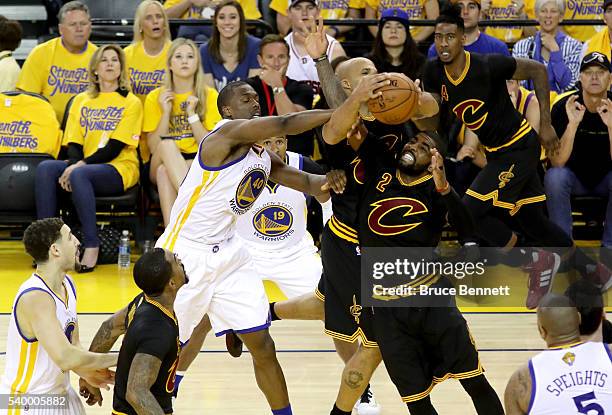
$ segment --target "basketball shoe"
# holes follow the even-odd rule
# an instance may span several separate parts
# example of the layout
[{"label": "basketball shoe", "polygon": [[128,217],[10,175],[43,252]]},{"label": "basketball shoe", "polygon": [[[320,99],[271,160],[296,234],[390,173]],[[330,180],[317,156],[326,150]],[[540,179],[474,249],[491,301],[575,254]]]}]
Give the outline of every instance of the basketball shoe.
[{"label": "basketball shoe", "polygon": [[369,384],[361,397],[356,403],[354,407],[358,415],[379,415],[381,412],[381,407],[376,401]]},{"label": "basketball shoe", "polygon": [[529,309],[535,309],[538,305],[541,298],[550,292],[555,276],[558,272],[561,260],[558,254],[542,250],[537,250],[532,253],[533,261],[523,268],[525,271],[529,272],[528,285],[528,295],[526,301],[526,307]]}]

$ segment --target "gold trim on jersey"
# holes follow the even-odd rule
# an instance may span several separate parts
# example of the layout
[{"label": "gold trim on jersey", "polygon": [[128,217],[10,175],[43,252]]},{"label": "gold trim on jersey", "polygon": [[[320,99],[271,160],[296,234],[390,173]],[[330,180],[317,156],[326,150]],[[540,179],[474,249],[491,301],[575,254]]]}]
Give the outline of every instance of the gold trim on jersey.
[{"label": "gold trim on jersey", "polygon": [[314,292],[315,296],[316,297],[320,300],[324,302],[325,300],[325,295],[319,291],[318,287],[317,287]]},{"label": "gold trim on jersey", "polygon": [[353,343],[358,339],[360,339],[364,347],[373,348],[378,348],[378,344],[376,342],[368,340],[367,337],[361,328],[359,326],[354,333],[350,336],[332,331],[327,329],[324,330],[325,334],[326,334],[332,337],[346,342]]},{"label": "gold trim on jersey", "polygon": [[159,309],[166,315],[172,319],[175,323],[177,326],[178,324],[177,320],[173,313],[157,301],[152,299],[146,295],[144,297],[147,302],[153,305]]},{"label": "gold trim on jersey", "polygon": [[328,223],[331,231],[337,236],[349,242],[357,244],[359,243],[358,238],[357,232],[355,230],[339,221],[333,214]]},{"label": "gold trim on jersey", "polygon": [[202,180],[200,185],[195,188],[186,207],[179,214],[168,237],[165,242],[163,248],[172,251],[176,242],[179,233],[202,193],[205,193],[214,182],[219,175],[219,171],[214,171],[204,170],[202,174]]},{"label": "gold trim on jersey", "polygon": [[560,350],[562,349],[574,347],[585,343],[581,340],[579,340],[570,343],[557,346],[548,347],[548,350]]},{"label": "gold trim on jersey", "polygon": [[466,190],[466,194],[471,196],[477,199],[482,201],[486,201],[491,200],[492,204],[497,207],[505,208],[510,210],[509,214],[512,216],[518,212],[522,206],[527,204],[540,202],[546,200],[546,195],[540,195],[527,198],[521,199],[514,203],[506,202],[499,200],[499,193],[498,189],[484,195],[477,192],[471,189]]},{"label": "gold trim on jersey", "polygon": [[541,202],[546,200],[546,196],[544,195],[538,195],[540,196],[536,196],[528,198],[518,200],[515,205],[515,208],[510,211],[510,215],[515,215],[523,205],[532,203],[536,203]]},{"label": "gold trim on jersey", "polygon": [[513,144],[519,140],[532,130],[531,125],[524,118],[519,129],[511,138],[510,140],[502,145],[495,147],[490,147],[484,146],[484,149],[488,152],[493,152],[498,150],[509,146]]},{"label": "gold trim on jersey", "polygon": [[430,174],[428,174],[420,178],[415,180],[408,183],[404,182],[399,171],[400,170],[396,170],[396,176],[401,185],[406,186],[414,186],[422,183],[434,177]]},{"label": "gold trim on jersey", "polygon": [[482,366],[480,360],[478,360],[478,367],[474,370],[460,373],[456,374],[450,373],[446,373],[442,378],[433,376],[430,386],[426,390],[420,393],[401,397],[402,401],[405,403],[415,402],[428,396],[436,385],[443,382],[448,379],[451,378],[459,380],[463,379],[472,378],[480,375],[485,372]]},{"label": "gold trim on jersey", "polygon": [[115,415],[128,415],[128,414],[114,410],[112,410],[112,414]]},{"label": "gold trim on jersey", "polygon": [[452,77],[448,72],[446,66],[444,67],[445,73],[448,79],[454,86],[458,86],[465,78],[470,68],[471,61],[470,52],[464,51],[466,59],[466,63],[464,68],[462,72],[459,77],[455,81]]},{"label": "gold trim on jersey", "polygon": [[[38,341],[29,343],[22,339],[21,340],[21,345],[19,357],[19,363],[16,376],[11,386],[11,394],[22,393],[27,392],[34,371],[37,358],[39,342]],[[13,409],[16,411],[15,414],[19,414],[20,408],[13,408],[9,409],[9,415]]]}]

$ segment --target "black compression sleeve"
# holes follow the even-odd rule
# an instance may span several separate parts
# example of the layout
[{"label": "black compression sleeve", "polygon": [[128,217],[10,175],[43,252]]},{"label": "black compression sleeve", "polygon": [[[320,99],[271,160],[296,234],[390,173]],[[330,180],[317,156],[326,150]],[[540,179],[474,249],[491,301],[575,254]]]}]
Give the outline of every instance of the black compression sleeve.
[{"label": "black compression sleeve", "polygon": [[100,149],[90,156],[83,160],[88,164],[97,164],[106,163],[111,161],[117,157],[126,144],[120,141],[114,139],[110,139],[106,146]]},{"label": "black compression sleeve", "polygon": [[69,143],[68,146],[67,152],[67,156],[69,161],[69,165],[71,165],[83,159],[83,146],[79,144],[75,143]]}]

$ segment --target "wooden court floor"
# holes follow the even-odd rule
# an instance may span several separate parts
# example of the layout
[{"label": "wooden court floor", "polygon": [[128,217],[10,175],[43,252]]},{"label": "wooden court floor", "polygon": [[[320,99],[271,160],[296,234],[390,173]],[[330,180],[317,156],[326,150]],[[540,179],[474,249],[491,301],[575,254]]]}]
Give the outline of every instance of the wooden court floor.
[{"label": "wooden court floor", "polygon": [[[329,413],[335,399],[342,369],[341,361],[334,352],[332,340],[322,333],[322,322],[279,321],[274,323],[271,332],[275,340],[279,360],[285,373],[294,415],[324,415]],[[265,399],[256,386],[250,357],[247,352],[238,360],[226,354],[223,339],[209,338],[183,381],[175,408],[176,414],[219,414],[262,415],[271,413]],[[511,312],[466,312],[466,317],[480,352],[480,358],[486,370],[486,376],[501,397],[507,381],[513,370],[546,346],[538,336],[535,313],[518,310]],[[100,324],[112,312],[122,307],[138,292],[129,273],[119,273],[115,265],[99,266],[93,274],[75,275],[78,298],[79,321],[82,343],[87,347]],[[19,284],[31,274],[30,261],[19,242],[0,242],[0,278],[3,283],[0,292],[0,371],[5,366],[6,336],[13,297]],[[476,413],[469,399],[457,380],[449,380],[433,388],[432,401],[440,414],[467,415]],[[408,413],[382,365],[376,372],[371,383],[377,399],[382,406],[384,415]],[[104,393],[103,407],[88,407],[87,412],[93,414],[110,414],[113,390]],[[279,299],[281,295],[274,286],[267,285],[270,298]],[[77,379],[73,374],[72,382],[76,387]],[[464,311],[473,309],[464,306]],[[119,342],[113,350],[118,350]]]}]

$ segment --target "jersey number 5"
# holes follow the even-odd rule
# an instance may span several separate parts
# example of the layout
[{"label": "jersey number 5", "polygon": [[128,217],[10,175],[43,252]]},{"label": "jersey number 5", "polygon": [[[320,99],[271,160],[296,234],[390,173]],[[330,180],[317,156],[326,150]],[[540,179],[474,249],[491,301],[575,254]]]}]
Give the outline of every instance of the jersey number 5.
[{"label": "jersey number 5", "polygon": [[587,415],[605,415],[604,408],[595,402],[589,403],[585,405],[586,401],[596,400],[595,392],[590,392],[585,394],[573,397],[574,402],[579,413]]}]

